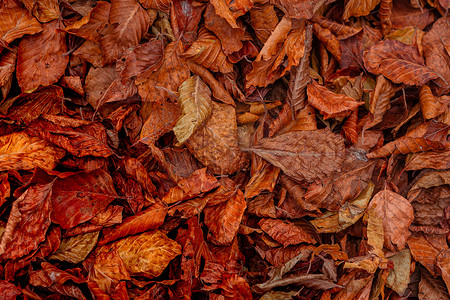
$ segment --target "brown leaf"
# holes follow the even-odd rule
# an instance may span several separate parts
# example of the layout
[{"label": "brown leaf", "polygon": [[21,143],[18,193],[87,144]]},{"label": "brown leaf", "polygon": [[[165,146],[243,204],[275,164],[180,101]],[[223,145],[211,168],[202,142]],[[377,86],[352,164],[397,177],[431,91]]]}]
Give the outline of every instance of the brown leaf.
[{"label": "brown leaf", "polygon": [[209,229],[209,233],[208,238],[214,243],[218,245],[229,245],[235,237],[247,206],[243,193],[240,190],[234,191],[229,190],[222,194],[227,195],[225,201],[216,205],[212,205],[208,207],[204,208],[205,219],[204,223]]},{"label": "brown leaf", "polygon": [[448,17],[442,17],[434,23],[430,31],[426,33],[423,39],[423,47],[426,66],[441,76],[436,81],[438,87],[438,96],[449,91],[450,81],[450,53],[445,49],[447,49],[443,41],[450,38],[450,21]]},{"label": "brown leaf", "polygon": [[419,170],[424,168],[441,169],[446,169],[450,168],[450,150],[445,151],[429,151],[420,153],[410,154],[407,155],[406,160],[405,171],[415,170]]},{"label": "brown leaf", "polygon": [[105,128],[100,123],[74,119],[57,116],[45,115],[45,117],[41,117],[29,124],[26,130],[27,133],[31,135],[37,136],[58,146],[77,156],[85,156],[90,155],[100,157],[107,157],[113,154],[112,150],[107,146],[107,137]]},{"label": "brown leaf", "polygon": [[[342,24],[326,18],[319,15],[315,15],[311,20],[318,24],[322,27],[329,29],[337,39],[342,40],[346,39],[355,35],[360,32],[362,28],[357,28]],[[349,5],[350,1],[346,4]]]},{"label": "brown leaf", "polygon": [[262,43],[265,43],[276,27],[278,23],[278,18],[275,11],[274,6],[268,3],[260,4],[261,3],[256,3],[254,8],[250,10],[250,21],[252,26],[255,30],[255,34]]},{"label": "brown leaf", "polygon": [[100,35],[101,32],[107,24],[109,16],[111,5],[110,3],[103,1],[98,1],[96,6],[85,16],[81,19],[71,24],[65,28],[65,31],[69,33],[94,42],[98,42],[101,36]]},{"label": "brown leaf", "polygon": [[288,17],[292,18],[301,19],[303,18],[308,19],[312,17],[325,1],[321,0],[304,1],[284,0],[271,0],[270,3],[273,4],[282,10]]},{"label": "brown leaf", "polygon": [[377,43],[368,50],[364,52],[364,64],[368,71],[376,75],[381,74],[395,83],[403,83],[409,85],[423,85],[432,79],[435,79],[439,77],[435,72],[425,66],[423,58],[418,54],[416,49],[412,46],[407,45],[395,40],[386,40]]},{"label": "brown leaf", "polygon": [[130,78],[136,76],[140,74],[154,71],[161,66],[163,58],[164,52],[164,45],[162,40],[151,39],[149,42],[142,44],[136,46],[125,51],[122,56],[121,59],[117,61],[116,66],[116,70],[118,74],[121,78]]},{"label": "brown leaf", "polygon": [[0,242],[0,254],[2,259],[15,259],[28,254],[38,247],[39,243],[45,240],[45,234],[50,224],[50,220],[52,189],[53,183],[42,185],[36,185],[29,188],[13,203],[9,218]]},{"label": "brown leaf", "polygon": [[58,19],[43,25],[43,31],[35,35],[27,36],[21,40],[18,51],[17,70],[17,77],[19,85],[24,93],[29,93],[34,91],[40,86],[47,86],[58,81],[63,74],[69,61],[69,55],[64,55],[68,50],[64,32],[58,31],[64,27]]},{"label": "brown leaf", "polygon": [[117,226],[113,228],[108,228],[103,230],[103,236],[99,242],[99,247],[117,239],[124,237],[135,234],[144,232],[152,229],[156,229],[162,225],[167,211],[167,207],[159,203],[156,203],[151,206],[145,210],[140,212],[137,214],[124,219],[122,223]]},{"label": "brown leaf", "polygon": [[193,198],[209,191],[219,186],[219,183],[215,177],[208,174],[207,172],[207,168],[203,168],[195,171],[187,178],[181,180],[177,182],[177,186],[171,188],[168,192],[162,199],[165,203],[170,204],[188,199]]},{"label": "brown leaf", "polygon": [[223,53],[220,41],[214,34],[205,28],[201,28],[199,31],[197,40],[183,53],[182,57],[189,59],[202,66],[209,69],[214,72],[228,73],[233,71],[233,65],[229,61],[226,55]]},{"label": "brown leaf", "polygon": [[64,229],[68,229],[91,219],[97,214],[105,209],[111,201],[118,197],[113,184],[111,176],[102,170],[99,169],[91,172],[79,172],[62,179],[57,178],[53,185],[52,208],[52,213],[51,218],[53,222],[59,224]]},{"label": "brown leaf", "polygon": [[95,258],[95,262],[89,275],[89,280],[96,282],[99,287],[105,292],[111,295],[114,291],[115,287],[118,285],[121,280],[131,280],[130,276],[122,260],[118,254],[113,248],[108,252],[102,252]]},{"label": "brown leaf", "polygon": [[147,120],[142,127],[140,135],[140,141],[145,144],[149,145],[153,145],[158,139],[166,133],[172,130],[176,123],[181,113],[181,110],[178,104],[174,104],[166,101],[159,103],[151,103],[150,106],[151,106],[149,116]]},{"label": "brown leaf", "polygon": [[253,1],[249,0],[227,1],[229,0],[212,0],[211,3],[214,6],[216,14],[227,21],[231,27],[236,28],[239,26],[236,23],[236,19],[244,14],[253,7]]},{"label": "brown leaf", "polygon": [[337,117],[344,117],[348,116],[359,106],[364,102],[359,102],[348,96],[340,94],[337,94],[329,90],[325,87],[320,85],[315,81],[312,81],[308,86],[307,90],[308,98],[309,103],[320,111],[324,115],[324,119],[332,118]]},{"label": "brown leaf", "polygon": [[112,63],[120,57],[127,48],[138,45],[142,37],[148,30],[151,20],[149,14],[142,8],[137,0],[112,0],[109,15],[109,23],[106,28],[102,33],[100,38],[100,42],[103,52],[103,62],[106,64]]},{"label": "brown leaf", "polygon": [[425,85],[420,88],[419,101],[420,106],[422,113],[423,116],[426,120],[434,118],[442,113],[444,110],[443,104],[436,99],[433,95],[431,89],[426,85]]},{"label": "brown leaf", "polygon": [[137,275],[149,277],[151,278],[159,276],[164,270],[169,262],[177,256],[181,254],[181,246],[174,241],[168,238],[165,234],[158,230],[154,230],[152,231],[148,231],[139,235],[131,236],[116,242],[110,245],[98,248],[96,254],[106,253],[113,249],[118,253],[130,275]]},{"label": "brown leaf", "polygon": [[186,145],[189,150],[201,163],[209,168],[214,174],[231,174],[239,169],[244,159],[245,154],[240,151],[238,144],[238,137],[237,124],[235,114],[235,109],[229,105],[217,103],[212,101],[212,113],[210,117],[203,126],[197,131],[186,141]]},{"label": "brown leaf", "polygon": [[245,188],[245,198],[252,198],[258,195],[263,191],[267,191],[271,192],[274,190],[280,171],[280,169],[272,165],[271,165],[264,161],[261,161],[261,166],[253,175],[250,179]]},{"label": "brown leaf", "polygon": [[65,151],[59,148],[55,147],[49,143],[36,137],[32,137],[23,132],[17,132],[19,133],[14,133],[0,137],[0,151],[2,154],[0,157],[0,171],[21,169],[24,170],[31,170],[37,167],[50,171],[54,168],[59,160],[65,155]]},{"label": "brown leaf", "polygon": [[96,246],[100,231],[93,231],[95,232],[86,233],[63,239],[58,250],[48,259],[55,259],[61,261],[66,261],[75,264],[77,264],[85,260],[86,258],[93,249]]},{"label": "brown leaf", "polygon": [[370,202],[368,209],[373,208],[378,215],[383,220],[384,238],[384,245],[386,248],[394,251],[396,246],[400,251],[404,248],[410,233],[408,229],[414,219],[414,214],[413,209],[408,200],[396,193],[388,190],[384,190],[377,193]]},{"label": "brown leaf", "polygon": [[165,12],[169,12],[171,4],[172,3],[168,0],[139,0],[143,7],[147,9],[151,8],[152,9],[156,9],[161,10]]},{"label": "brown leaf", "polygon": [[278,242],[282,244],[285,247],[289,245],[296,245],[302,243],[314,244],[316,242],[315,238],[302,228],[288,221],[284,221],[279,219],[262,219],[258,224],[264,232],[265,232]]},{"label": "brown leaf", "polygon": [[272,164],[280,168],[289,176],[300,181],[304,180],[309,182],[323,179],[340,170],[343,161],[344,141],[340,136],[334,134],[326,129],[314,131],[300,131],[288,133],[271,138],[264,138],[255,146],[251,150],[256,154],[270,162]]},{"label": "brown leaf", "polygon": [[430,273],[425,270],[421,269],[421,279],[419,283],[419,295],[425,299],[446,299],[450,298],[450,296],[447,290],[444,282],[439,278],[434,278]]},{"label": "brown leaf", "polygon": [[341,46],[338,40],[334,34],[327,28],[325,28],[316,23],[313,24],[314,33],[319,40],[325,47],[337,60],[339,63],[341,60]]},{"label": "brown leaf", "polygon": [[448,125],[436,122],[431,122],[427,123],[423,123],[408,134],[399,138],[396,140],[385,145],[381,148],[377,150],[367,154],[367,158],[373,158],[386,157],[392,154],[397,154],[402,153],[402,154],[423,152],[429,150],[443,150],[447,148],[448,144],[446,140],[446,136],[449,130]]},{"label": "brown leaf", "polygon": [[181,42],[172,42],[165,47],[162,63],[158,68],[149,68],[147,69],[136,77],[135,82],[138,88],[139,94],[142,98],[143,101],[154,102],[161,102],[176,93],[179,86],[183,82],[190,76],[189,71],[183,59],[180,58],[182,46]]},{"label": "brown leaf", "polygon": [[212,108],[211,91],[198,75],[196,75],[189,78],[180,85],[178,91],[178,102],[182,110],[182,114],[179,118],[173,130],[179,144],[183,144],[193,133],[197,131],[210,116]]},{"label": "brown leaf", "polygon": [[40,23],[30,14],[28,10],[23,7],[15,1],[11,1],[7,4],[0,6],[0,14],[2,17],[0,20],[0,42],[8,44],[17,39],[27,34],[32,35],[42,31],[42,27]]}]

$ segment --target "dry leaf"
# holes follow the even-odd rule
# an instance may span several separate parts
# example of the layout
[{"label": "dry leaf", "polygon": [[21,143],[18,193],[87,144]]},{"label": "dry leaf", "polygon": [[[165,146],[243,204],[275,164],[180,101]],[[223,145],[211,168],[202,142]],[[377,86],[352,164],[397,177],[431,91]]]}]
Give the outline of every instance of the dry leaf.
[{"label": "dry leaf", "polygon": [[199,76],[195,75],[186,80],[180,85],[179,90],[178,102],[182,110],[182,114],[178,120],[173,130],[177,139],[179,144],[183,144],[196,130],[203,125],[210,115],[212,109],[211,92],[207,85],[203,82]]},{"label": "dry leaf", "polygon": [[66,238],[62,240],[59,248],[54,254],[49,257],[49,259],[55,259],[61,261],[66,261],[75,264],[77,264],[85,260],[88,255],[94,248],[96,246],[100,231],[94,231],[94,232],[78,235],[72,237]]}]

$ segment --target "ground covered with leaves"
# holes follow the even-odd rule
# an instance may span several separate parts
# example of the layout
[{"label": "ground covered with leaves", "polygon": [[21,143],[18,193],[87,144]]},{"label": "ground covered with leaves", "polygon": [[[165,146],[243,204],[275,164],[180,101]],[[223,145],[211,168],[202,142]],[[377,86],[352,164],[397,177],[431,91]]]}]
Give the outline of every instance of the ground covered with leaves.
[{"label": "ground covered with leaves", "polygon": [[0,6],[0,299],[7,299],[337,299],[449,299],[450,280],[450,158],[448,134],[450,122],[450,23],[449,0],[114,0],[2,0]]}]

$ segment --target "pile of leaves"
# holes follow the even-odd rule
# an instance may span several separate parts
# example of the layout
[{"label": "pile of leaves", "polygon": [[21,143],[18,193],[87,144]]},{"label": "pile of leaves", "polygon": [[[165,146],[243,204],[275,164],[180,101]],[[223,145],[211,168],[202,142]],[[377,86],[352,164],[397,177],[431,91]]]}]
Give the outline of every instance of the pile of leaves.
[{"label": "pile of leaves", "polygon": [[450,6],[448,0],[110,0],[2,0],[0,8],[0,299],[207,299],[449,299],[450,277],[450,157],[448,135],[450,120]]}]

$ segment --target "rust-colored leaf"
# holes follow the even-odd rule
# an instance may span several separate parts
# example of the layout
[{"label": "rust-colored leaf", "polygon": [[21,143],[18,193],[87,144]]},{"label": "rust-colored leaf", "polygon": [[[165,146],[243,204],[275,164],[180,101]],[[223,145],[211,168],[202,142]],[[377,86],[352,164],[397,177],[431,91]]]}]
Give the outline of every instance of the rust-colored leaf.
[{"label": "rust-colored leaf", "polygon": [[342,17],[345,21],[346,20],[351,17],[356,17],[365,16],[367,15],[379,4],[380,0],[365,0],[361,1],[353,0],[348,0],[350,1],[346,2],[344,12]]},{"label": "rust-colored leaf", "polygon": [[17,49],[15,48],[14,47],[13,51],[6,51],[0,58],[0,87],[1,87],[8,83],[12,78],[13,73],[15,70],[16,61],[17,57]]},{"label": "rust-colored leaf", "polygon": [[103,61],[107,64],[111,63],[118,59],[125,50],[130,47],[135,46],[139,43],[142,37],[147,31],[151,21],[148,13],[142,8],[137,0],[112,0],[109,12],[109,23],[100,38],[100,42],[103,52]]},{"label": "rust-colored leaf", "polygon": [[421,87],[419,97],[420,108],[425,119],[431,119],[437,116],[443,112],[443,107],[442,103],[437,100],[433,95],[431,89],[427,86],[425,85]]},{"label": "rust-colored leaf", "polygon": [[58,19],[43,25],[43,31],[35,35],[27,36],[21,40],[18,50],[17,71],[17,77],[19,85],[24,93],[28,93],[32,92],[40,86],[47,86],[57,81],[63,75],[70,58],[65,54],[68,50],[65,37],[65,33],[60,31],[63,27],[62,23]]},{"label": "rust-colored leaf", "polygon": [[17,296],[21,295],[22,293],[20,289],[13,284],[9,282],[4,280],[0,280],[0,293],[3,295],[4,299],[5,300],[15,300]]},{"label": "rust-colored leaf", "polygon": [[89,280],[96,282],[100,289],[109,294],[113,294],[114,290],[121,280],[131,280],[130,276],[122,260],[118,254],[113,248],[110,252],[102,252],[95,258],[95,262],[93,266],[92,270],[89,275]]},{"label": "rust-colored leaf", "polygon": [[259,223],[259,225],[264,232],[265,232],[278,242],[282,244],[285,247],[289,245],[296,245],[302,243],[314,244],[316,242],[315,238],[306,231],[300,227],[290,222],[277,219],[262,219]]},{"label": "rust-colored leaf", "polygon": [[386,40],[377,43],[368,50],[364,52],[364,64],[368,71],[376,75],[381,74],[395,83],[403,83],[409,85],[422,85],[433,79],[440,77],[435,72],[425,66],[423,58],[418,54],[416,49],[412,46],[407,45],[395,40]]},{"label": "rust-colored leaf", "polygon": [[277,25],[278,21],[278,18],[275,11],[274,6],[268,3],[260,4],[255,4],[254,9],[250,10],[250,19],[252,26],[255,30],[256,35],[261,42],[265,43]]},{"label": "rust-colored leaf", "polygon": [[288,17],[300,19],[304,18],[308,19],[312,17],[314,14],[325,1],[321,0],[302,1],[290,0],[271,0],[270,3],[273,4],[282,10]]},{"label": "rust-colored leaf", "polygon": [[405,246],[410,233],[408,228],[414,219],[414,214],[413,209],[409,201],[396,193],[388,190],[384,190],[377,193],[370,202],[368,209],[374,209],[383,222],[384,236],[384,246],[389,249],[394,250],[396,246],[401,251]]},{"label": "rust-colored leaf", "polygon": [[53,183],[42,185],[36,185],[29,188],[14,202],[3,234],[0,243],[0,254],[2,259],[15,259],[28,254],[38,247],[39,243],[45,240],[45,234],[50,224],[51,200]]},{"label": "rust-colored leaf", "polygon": [[167,98],[173,97],[181,83],[185,81],[189,76],[189,71],[183,59],[180,57],[182,44],[179,42],[173,42],[164,48],[164,54],[161,66],[157,68],[149,68],[147,69],[136,77],[135,82],[138,88],[139,94],[142,97],[143,101],[154,102],[161,102]]},{"label": "rust-colored leaf", "polygon": [[0,6],[0,14],[2,17],[0,20],[0,42],[8,44],[17,39],[27,34],[32,35],[42,31],[42,25],[30,14],[28,10],[15,1],[8,1],[8,3],[4,3],[4,5]]},{"label": "rust-colored leaf", "polygon": [[91,172],[80,172],[62,179],[56,179],[53,186],[52,207],[52,221],[58,224],[64,229],[68,229],[91,219],[97,214],[105,209],[111,201],[118,197],[115,190],[111,176],[102,170],[99,169]]},{"label": "rust-colored leaf", "polygon": [[100,157],[107,157],[114,154],[107,144],[107,137],[105,128],[98,123],[82,120],[73,119],[64,117],[45,115],[45,118],[41,117],[29,124],[26,131],[29,135],[37,136],[58,146],[77,156],[85,156],[90,155]]},{"label": "rust-colored leaf", "polygon": [[94,42],[98,42],[101,36],[100,34],[106,25],[108,21],[111,5],[110,3],[103,1],[98,1],[96,6],[85,16],[81,19],[71,24],[65,28],[65,31],[72,34]]},{"label": "rust-colored leaf", "polygon": [[154,145],[157,139],[166,133],[172,130],[176,123],[181,113],[181,110],[178,104],[174,104],[169,102],[163,102],[161,103],[151,103],[149,108],[150,112],[147,120],[142,127],[140,135],[140,141],[148,145]]}]

